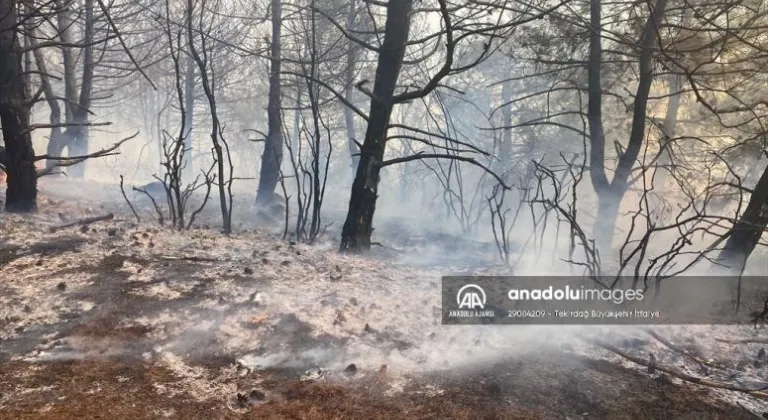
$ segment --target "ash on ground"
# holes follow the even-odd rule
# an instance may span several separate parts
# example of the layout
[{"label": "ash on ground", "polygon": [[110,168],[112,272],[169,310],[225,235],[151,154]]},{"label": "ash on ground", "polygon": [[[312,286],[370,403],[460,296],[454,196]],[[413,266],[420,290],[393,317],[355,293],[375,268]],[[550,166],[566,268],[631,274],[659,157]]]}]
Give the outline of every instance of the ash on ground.
[{"label": "ash on ground", "polygon": [[[349,417],[390,415],[394,418],[472,418],[473,413],[492,418],[749,418],[768,412],[761,390],[751,393],[697,386],[649,369],[587,343],[584,338],[597,336],[633,355],[705,380],[758,390],[768,387],[768,344],[746,343],[768,335],[754,326],[673,326],[654,329],[672,348],[639,327],[486,327],[441,325],[435,310],[440,308],[440,276],[473,269],[488,274],[510,273],[494,262],[483,263],[488,244],[475,244],[480,257],[448,274],[436,264],[419,264],[406,258],[339,256],[333,236],[311,246],[282,240],[279,233],[242,225],[230,237],[214,232],[215,214],[203,215],[198,228],[178,233],[148,222],[137,224],[118,199],[86,203],[43,191],[39,213],[27,216],[1,214],[0,233],[0,417],[11,418],[32,411],[39,417],[84,413],[89,396],[105,398],[119,411],[144,410],[146,417],[231,418],[248,414],[261,418],[290,418],[289,413],[321,413],[319,418],[338,418],[329,413],[342,412]],[[412,256],[425,241],[438,250],[440,234],[424,234],[392,247]],[[50,232],[50,226],[114,211],[112,220]],[[141,394],[151,407],[130,407],[123,396],[126,391]],[[94,383],[91,388],[68,387],[66,381]]]}]

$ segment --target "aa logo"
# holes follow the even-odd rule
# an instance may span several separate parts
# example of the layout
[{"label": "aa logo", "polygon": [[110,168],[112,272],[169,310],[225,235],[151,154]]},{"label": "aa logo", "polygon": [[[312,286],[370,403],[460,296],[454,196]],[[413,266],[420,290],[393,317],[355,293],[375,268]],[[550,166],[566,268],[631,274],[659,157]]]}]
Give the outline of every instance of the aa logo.
[{"label": "aa logo", "polygon": [[459,305],[459,309],[484,309],[486,301],[486,294],[482,288],[474,284],[468,284],[459,289],[457,296],[457,304]]}]

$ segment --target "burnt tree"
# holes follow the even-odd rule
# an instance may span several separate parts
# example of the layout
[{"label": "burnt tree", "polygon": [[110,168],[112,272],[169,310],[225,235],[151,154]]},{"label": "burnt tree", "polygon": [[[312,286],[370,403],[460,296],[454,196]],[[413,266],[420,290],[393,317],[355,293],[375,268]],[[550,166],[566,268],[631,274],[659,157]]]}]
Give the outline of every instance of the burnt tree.
[{"label": "burnt tree", "polygon": [[[88,120],[91,103],[91,96],[93,88],[94,66],[93,44],[94,40],[94,0],[85,0],[84,5],[85,24],[84,29],[84,37],[82,55],[82,76],[79,95],[67,114],[69,118],[67,127],[64,133],[64,140],[68,148],[69,156],[82,156],[88,154],[88,147],[89,133]],[[68,174],[81,178],[85,176],[85,162],[72,166]],[[69,74],[68,78],[74,76]]]},{"label": "burnt tree", "polygon": [[1,0],[0,5],[0,119],[7,158],[6,169],[8,175],[5,207],[7,211],[14,212],[32,211],[36,208],[37,188],[37,174],[34,166],[35,154],[32,145],[29,127],[29,104],[26,97],[24,76],[22,68],[23,52],[19,41],[18,4],[16,0]]},{"label": "burnt tree", "polygon": [[[61,44],[58,48],[61,53],[61,61],[63,65],[64,81],[64,115],[66,123],[72,123],[74,106],[77,102],[77,83],[75,79],[76,65],[76,55],[73,48],[74,40],[74,11],[70,9],[65,1],[55,0],[54,4],[55,8],[57,31]],[[47,154],[53,156],[62,156],[67,145],[67,141],[61,129],[61,110],[58,104],[58,99],[51,88],[44,91],[50,106],[52,102],[50,119],[53,126],[47,147]],[[43,88],[52,84],[48,81],[49,74],[45,68],[44,58],[41,49],[37,47],[34,50]],[[51,169],[56,168],[57,160],[46,160],[46,168]],[[32,33],[31,39],[34,43],[37,35]]]},{"label": "burnt tree", "polygon": [[270,205],[276,196],[274,192],[280,177],[280,169],[282,161],[283,149],[282,122],[280,104],[281,43],[280,39],[281,33],[282,7],[280,0],[271,0],[272,15],[271,13],[272,35],[270,50],[269,85],[267,112],[268,116],[268,128],[262,160],[256,202],[261,205]]},{"label": "burnt tree", "polygon": [[598,197],[598,210],[594,231],[594,235],[602,251],[610,248],[620,204],[629,186],[629,176],[641,150],[645,135],[646,112],[650,90],[654,77],[654,70],[652,64],[654,46],[657,42],[657,32],[666,8],[667,0],[657,0],[651,10],[640,41],[639,72],[639,80],[634,101],[631,130],[626,149],[619,158],[613,178],[609,181],[606,173],[605,162],[605,138],[602,119],[602,88],[601,84],[602,52],[602,43],[601,0],[592,0],[590,4],[590,45],[588,75],[588,117],[590,140],[590,167],[589,172],[592,183]]},{"label": "burnt tree", "polygon": [[360,151],[360,157],[352,189],[347,216],[343,227],[340,251],[360,251],[369,250],[371,242],[372,225],[376,202],[380,172],[385,150],[387,133],[391,114],[395,103],[394,94],[405,53],[410,26],[410,19],[412,7],[412,0],[390,0],[388,4],[384,39],[379,51],[377,67],[373,91],[371,96],[369,118],[365,138]]},{"label": "burnt tree", "polygon": [[747,206],[743,213],[726,235],[727,239],[718,259],[720,264],[725,265],[730,273],[739,274],[743,269],[749,257],[758,244],[763,233],[768,225],[768,167],[766,167],[752,192]]},{"label": "burnt tree", "polygon": [[[60,156],[63,149],[63,142],[61,126],[61,121],[62,111],[51,83],[48,70],[42,50],[37,48],[36,35],[33,27],[29,36],[29,39],[33,48],[33,53],[38,71],[42,90],[46,101],[49,105],[50,111],[49,119],[51,128],[47,151],[49,155]],[[56,160],[51,159],[46,161],[46,168],[52,170],[58,165]]]}]

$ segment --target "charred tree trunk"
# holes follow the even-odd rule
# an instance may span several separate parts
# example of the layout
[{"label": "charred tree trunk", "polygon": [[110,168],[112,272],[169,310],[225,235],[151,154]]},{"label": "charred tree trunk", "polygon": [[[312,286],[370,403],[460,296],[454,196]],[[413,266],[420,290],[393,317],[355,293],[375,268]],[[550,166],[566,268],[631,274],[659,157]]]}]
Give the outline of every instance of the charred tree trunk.
[{"label": "charred tree trunk", "polygon": [[[211,138],[217,172],[216,182],[219,190],[220,211],[222,215],[223,233],[228,234],[232,233],[232,198],[231,187],[233,179],[233,166],[229,147],[223,135],[223,129],[218,114],[216,98],[216,83],[212,67],[209,74],[208,69],[211,64],[214,48],[206,43],[208,34],[201,34],[199,39],[201,44],[199,50],[195,45],[193,28],[191,24],[186,27],[190,53],[194,60],[200,75],[202,88],[208,103],[211,120]],[[194,7],[194,0],[187,0],[186,5],[191,14]],[[201,14],[205,11],[205,3],[201,7]]]},{"label": "charred tree trunk", "polygon": [[384,39],[379,53],[374,87],[371,99],[369,118],[365,139],[362,146],[361,155],[351,193],[348,212],[343,228],[340,248],[341,252],[361,252],[370,249],[373,219],[377,197],[379,175],[386,145],[386,136],[394,103],[393,97],[405,52],[410,26],[410,18],[412,7],[412,0],[390,0],[388,6]]},{"label": "charred tree trunk", "polygon": [[629,186],[628,181],[632,168],[640,152],[645,134],[645,123],[648,98],[654,76],[652,62],[654,45],[657,40],[657,31],[666,8],[667,0],[657,0],[646,23],[640,44],[639,71],[640,76],[634,102],[632,125],[626,149],[620,157],[614,176],[609,183],[605,169],[605,140],[602,123],[601,108],[602,91],[600,74],[602,62],[601,27],[601,0],[592,0],[590,7],[590,19],[591,23],[588,80],[588,118],[590,133],[590,177],[598,197],[598,212],[593,234],[600,250],[610,250],[621,201]]},{"label": "charred tree trunk", "polygon": [[729,273],[738,275],[742,271],[749,257],[757,245],[768,224],[768,167],[766,167],[752,193],[745,211],[727,234],[728,238],[719,256],[719,263],[725,265]]},{"label": "charred tree trunk", "polygon": [[32,145],[29,127],[29,109],[25,92],[24,74],[22,69],[23,55],[18,36],[17,2],[13,0],[2,0],[0,4],[0,122],[5,145],[7,178],[7,187],[5,209],[10,212],[22,212],[31,211],[36,208],[37,188],[37,175],[34,165],[35,155]]},{"label": "charred tree trunk", "polygon": [[272,16],[271,15],[272,30],[268,102],[268,130],[261,165],[260,176],[256,200],[259,205],[266,206],[272,203],[276,196],[274,192],[280,177],[280,170],[283,154],[283,143],[280,98],[281,94],[280,85],[281,79],[280,75],[281,69],[281,31],[282,9],[280,0],[271,0]]}]

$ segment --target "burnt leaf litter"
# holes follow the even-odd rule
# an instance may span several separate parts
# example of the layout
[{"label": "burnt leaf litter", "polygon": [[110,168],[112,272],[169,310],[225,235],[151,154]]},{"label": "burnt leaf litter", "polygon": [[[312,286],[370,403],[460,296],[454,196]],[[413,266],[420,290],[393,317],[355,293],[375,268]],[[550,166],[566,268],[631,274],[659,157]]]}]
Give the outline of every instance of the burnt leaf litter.
[{"label": "burnt leaf litter", "polygon": [[[320,419],[393,418],[519,419],[580,418],[598,419],[663,418],[730,419],[753,418],[768,410],[759,398],[686,384],[655,369],[668,364],[705,376],[715,374],[638,333],[615,337],[623,349],[651,361],[645,369],[590,346],[563,330],[473,329],[435,325],[432,311],[440,305],[439,280],[443,270],[424,264],[392,263],[392,255],[363,257],[339,256],[332,239],[310,246],[293,241],[283,242],[277,232],[245,228],[228,237],[203,228],[178,233],[155,226],[136,225],[124,210],[51,201],[43,196],[39,212],[33,215],[2,215],[0,229],[0,418],[70,419],[95,418],[109,413],[110,418],[259,419],[305,418]],[[690,326],[660,333],[681,343],[701,346],[707,355],[728,366],[729,380],[758,384],[767,374],[765,348],[752,345],[733,345],[710,339],[722,332],[703,332]],[[114,219],[49,232],[64,219],[95,218],[108,211],[116,213]],[[750,338],[753,331],[736,332]]]}]

